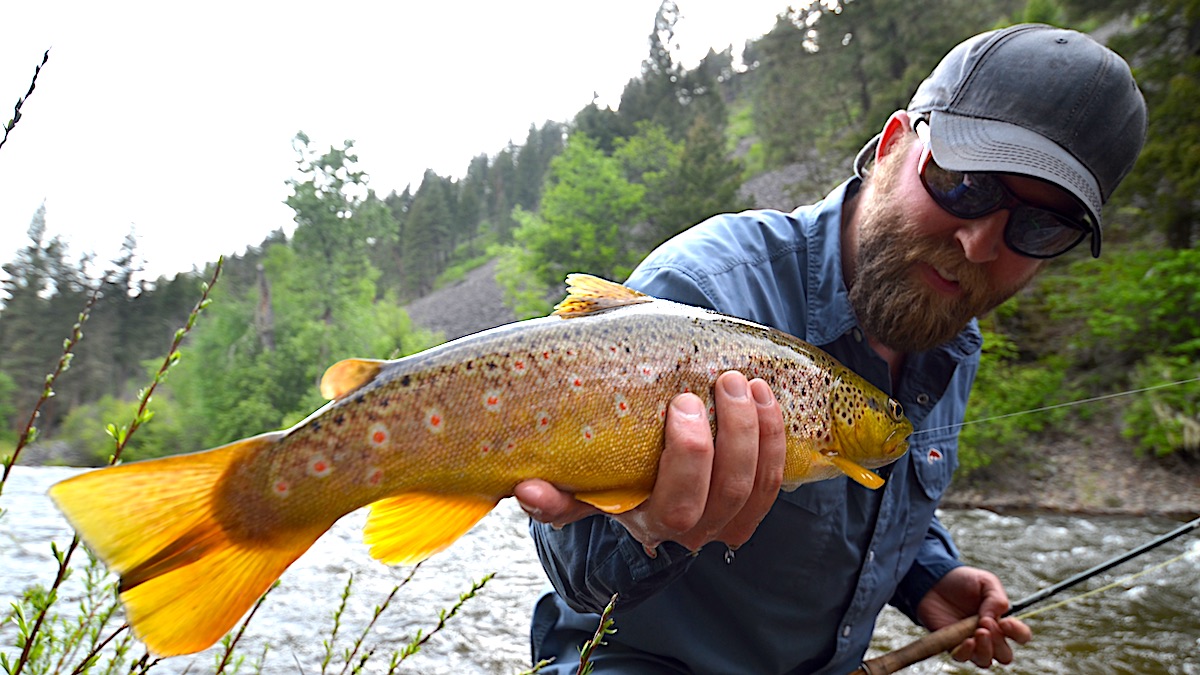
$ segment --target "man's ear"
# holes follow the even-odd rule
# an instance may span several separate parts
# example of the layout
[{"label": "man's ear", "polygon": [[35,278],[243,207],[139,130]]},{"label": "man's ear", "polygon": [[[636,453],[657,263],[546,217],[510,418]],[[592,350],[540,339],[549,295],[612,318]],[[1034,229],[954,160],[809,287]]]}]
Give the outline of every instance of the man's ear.
[{"label": "man's ear", "polygon": [[896,142],[913,132],[911,120],[907,111],[900,110],[893,113],[888,119],[883,129],[880,140],[876,148],[875,162],[877,163],[884,157],[889,154],[897,147]]}]

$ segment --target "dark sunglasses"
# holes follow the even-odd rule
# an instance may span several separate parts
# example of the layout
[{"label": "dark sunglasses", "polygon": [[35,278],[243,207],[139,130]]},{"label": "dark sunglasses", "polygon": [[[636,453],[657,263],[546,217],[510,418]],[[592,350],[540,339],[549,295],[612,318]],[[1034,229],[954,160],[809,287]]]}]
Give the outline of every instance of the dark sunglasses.
[{"label": "dark sunglasses", "polygon": [[1007,246],[1019,254],[1040,259],[1056,257],[1065,253],[1077,245],[1093,232],[1090,217],[1074,218],[1046,209],[1030,205],[1015,196],[996,175],[987,173],[969,173],[946,170],[933,161],[931,147],[923,134],[919,134],[924,145],[918,168],[920,177],[926,191],[942,209],[959,218],[970,219],[980,218],[1001,209],[1008,209],[1010,213],[1004,229],[1004,239]]}]

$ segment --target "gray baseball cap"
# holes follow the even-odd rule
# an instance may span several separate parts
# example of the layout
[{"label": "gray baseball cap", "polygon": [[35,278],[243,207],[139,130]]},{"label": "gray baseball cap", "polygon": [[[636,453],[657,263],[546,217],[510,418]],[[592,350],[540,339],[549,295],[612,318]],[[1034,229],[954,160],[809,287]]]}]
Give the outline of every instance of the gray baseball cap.
[{"label": "gray baseball cap", "polygon": [[1074,195],[1088,211],[1093,220],[1092,255],[1099,257],[1101,208],[1133,166],[1146,136],[1147,116],[1145,103],[1126,62],[1120,56],[1083,33],[1039,24],[1021,24],[972,37],[951,50],[915,93],[908,107],[909,114],[928,118],[933,159],[945,169],[966,172],[999,172],[1025,175],[1049,181]]}]

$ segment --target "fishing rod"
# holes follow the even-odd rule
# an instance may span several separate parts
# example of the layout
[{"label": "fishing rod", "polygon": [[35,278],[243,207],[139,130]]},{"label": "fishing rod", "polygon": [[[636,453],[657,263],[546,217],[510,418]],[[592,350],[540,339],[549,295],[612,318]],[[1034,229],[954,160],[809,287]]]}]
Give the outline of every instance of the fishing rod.
[{"label": "fishing rod", "polygon": [[[876,658],[864,661],[861,667],[849,675],[890,675],[921,661],[954,648],[973,635],[978,625],[979,616],[971,616],[933,632],[905,646]],[[1127,561],[1184,535],[1200,527],[1199,517],[1149,542],[1033,594],[1015,603],[1003,616],[1012,615]]]}]

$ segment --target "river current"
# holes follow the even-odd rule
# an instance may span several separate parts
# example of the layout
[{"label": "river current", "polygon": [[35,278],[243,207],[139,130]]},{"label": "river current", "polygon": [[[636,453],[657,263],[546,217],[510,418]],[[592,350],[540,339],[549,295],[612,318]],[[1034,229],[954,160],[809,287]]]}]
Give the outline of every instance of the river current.
[{"label": "river current", "polygon": [[[437,622],[439,611],[454,606],[462,593],[487,574],[495,575],[419,653],[404,662],[398,673],[510,675],[530,668],[527,634],[532,604],[546,583],[526,531],[525,515],[507,499],[482,523],[446,551],[431,558],[396,595],[363,644],[376,651],[361,672],[386,673],[390,655],[420,630],[427,634]],[[1109,589],[1029,618],[1035,641],[1017,649],[1017,661],[1004,673],[1159,674],[1200,675],[1200,537],[1193,532],[1063,594],[1063,598],[1116,581],[1124,581]],[[363,511],[345,517],[287,572],[251,622],[240,644],[246,660],[240,672],[250,672],[268,645],[261,672],[273,674],[319,673],[336,610],[350,574],[354,574],[353,590],[343,613],[329,673],[342,671],[341,653],[352,645],[389,593],[409,575],[410,568],[388,568],[371,559],[361,541]],[[1178,523],[1156,518],[1084,518],[1054,515],[997,515],[983,510],[941,512],[968,563],[991,569],[1004,580],[1014,601],[1172,530]],[[0,500],[0,567],[0,619],[28,586],[51,583],[56,570],[50,542],[65,550],[72,532],[44,494],[52,483],[80,472],[70,468],[16,466]],[[869,658],[900,647],[924,633],[890,607],[880,618]],[[150,670],[155,673],[212,672],[217,648],[196,655],[164,660]],[[940,655],[902,672],[916,674],[981,672]],[[81,592],[81,571],[68,580],[60,607],[68,615]],[[10,620],[0,625],[0,652],[17,655],[15,625]],[[1178,556],[1182,557],[1129,582],[1123,578]],[[79,551],[74,558],[78,569],[87,559]],[[1057,597],[1035,606],[1035,610],[1061,600]]]}]

